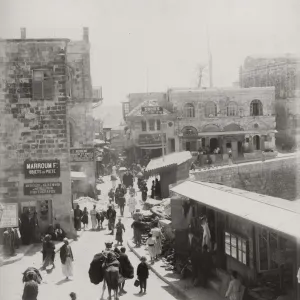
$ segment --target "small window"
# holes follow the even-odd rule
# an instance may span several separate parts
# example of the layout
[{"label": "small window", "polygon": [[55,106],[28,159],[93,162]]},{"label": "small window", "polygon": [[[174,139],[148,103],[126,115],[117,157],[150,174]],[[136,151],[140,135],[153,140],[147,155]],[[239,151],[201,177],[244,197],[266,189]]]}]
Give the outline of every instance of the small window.
[{"label": "small window", "polygon": [[155,131],[155,120],[149,120],[149,130],[151,131]]},{"label": "small window", "polygon": [[189,118],[194,118],[195,116],[195,109],[193,104],[187,103],[189,104],[185,104],[184,107],[184,117]]},{"label": "small window", "polygon": [[50,71],[44,70],[34,70],[33,72],[32,85],[32,89],[33,99],[35,100],[52,99],[54,95],[54,82]]},{"label": "small window", "polygon": [[156,124],[157,122],[157,130],[160,131],[161,129],[161,121],[159,120],[157,120]]},{"label": "small window", "polygon": [[236,235],[226,232],[225,233],[225,253],[230,256],[242,263],[242,264],[247,265],[247,240],[240,237]]},{"label": "small window", "polygon": [[227,107],[227,116],[236,116],[237,114],[237,107],[236,103],[232,102],[230,102]]},{"label": "small window", "polygon": [[141,123],[142,127],[142,131],[147,131],[147,125],[146,121],[142,121]]},{"label": "small window", "polygon": [[205,116],[208,117],[213,117],[217,116],[217,107],[215,103],[211,101],[209,102],[205,105]]},{"label": "small window", "polygon": [[263,106],[260,100],[253,100],[250,105],[250,115],[253,116],[262,116],[263,114]]}]

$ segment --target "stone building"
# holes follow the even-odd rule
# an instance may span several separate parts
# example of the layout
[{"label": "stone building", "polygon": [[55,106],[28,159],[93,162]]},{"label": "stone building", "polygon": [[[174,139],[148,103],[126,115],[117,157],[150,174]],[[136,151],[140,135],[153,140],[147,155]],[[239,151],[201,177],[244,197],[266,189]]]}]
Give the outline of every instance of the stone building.
[{"label": "stone building", "polygon": [[192,89],[170,89],[168,92],[168,101],[172,104],[174,112],[177,116],[176,133],[176,149],[181,150],[198,151],[199,147],[211,153],[219,147],[221,155],[226,155],[231,148],[234,159],[249,152],[259,154],[263,150],[275,148],[275,126],[274,103],[275,90],[272,86],[266,88],[256,88]]},{"label": "stone building", "polygon": [[[70,146],[85,147],[92,145],[93,136],[90,126],[92,101],[91,96],[91,84],[89,66],[89,50],[87,38],[89,32],[85,29],[84,40],[80,42],[72,42],[67,39],[26,39],[26,30],[22,29],[21,39],[0,40],[0,133],[1,137],[0,152],[0,199],[5,203],[17,203],[19,208],[19,215],[27,208],[31,213],[36,210],[38,215],[42,232],[52,223],[59,223],[71,236],[74,232],[72,220]],[[84,94],[83,98],[80,93]]]},{"label": "stone building", "polygon": [[299,57],[287,54],[288,55],[276,56],[250,56],[245,59],[244,64],[240,69],[240,87],[246,88],[251,87],[262,87],[275,86],[275,98],[276,128],[278,132],[276,135],[276,141],[278,145],[286,144],[286,146],[290,147],[294,145],[296,141],[295,138],[297,136],[299,129],[299,109],[300,85],[300,72],[299,74],[300,61]]},{"label": "stone building", "polygon": [[126,121],[128,127],[127,134],[128,141],[127,148],[132,147],[133,151],[135,154],[135,158],[139,159],[147,157],[150,158],[158,157],[162,155],[162,149],[164,149],[164,153],[173,152],[175,151],[175,139],[174,115],[172,112],[172,104],[168,102],[167,95],[166,93],[138,93],[127,96],[130,101],[123,103],[123,115]]}]

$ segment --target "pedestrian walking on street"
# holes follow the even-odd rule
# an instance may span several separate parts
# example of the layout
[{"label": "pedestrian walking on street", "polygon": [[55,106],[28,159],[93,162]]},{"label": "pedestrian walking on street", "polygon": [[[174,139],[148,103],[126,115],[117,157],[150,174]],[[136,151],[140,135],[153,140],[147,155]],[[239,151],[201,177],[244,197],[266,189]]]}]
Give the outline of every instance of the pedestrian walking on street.
[{"label": "pedestrian walking on street", "polygon": [[141,219],[138,219],[134,221],[131,226],[133,228],[134,238],[134,242],[136,245],[136,247],[140,247],[141,245],[142,237],[141,232],[142,234],[142,227],[143,225],[141,221],[139,220]]},{"label": "pedestrian walking on street", "polygon": [[121,284],[120,293],[124,294],[128,293],[124,290],[125,282],[128,279],[133,279],[134,275],[134,269],[126,253],[126,248],[124,247],[123,246],[120,250],[121,252],[118,259],[120,263],[121,268],[121,274],[125,279],[123,283]]},{"label": "pedestrian walking on street", "polygon": [[81,229],[81,219],[83,214],[79,206],[80,205],[77,205],[75,210],[74,211],[74,217],[75,229],[78,231],[82,230]]},{"label": "pedestrian walking on street", "polygon": [[104,215],[103,211],[99,212],[96,213],[96,218],[98,222],[98,229],[103,229],[103,223],[105,218]]},{"label": "pedestrian walking on street", "polygon": [[[120,183],[115,192],[115,194],[116,204],[120,206],[120,203],[123,204],[123,201],[125,206],[125,196],[126,192],[125,187],[124,189]],[[121,212],[121,207],[120,210]],[[124,201],[123,199],[124,197]]]},{"label": "pedestrian walking on street", "polygon": [[121,218],[119,218],[119,220],[117,224],[116,225],[116,237],[117,245],[118,247],[120,243],[121,245],[122,247],[123,241],[123,230],[125,233],[125,228],[123,223],[121,222]]},{"label": "pedestrian walking on street", "polygon": [[232,274],[232,279],[229,284],[228,290],[227,291],[225,297],[230,299],[231,300],[238,300],[240,299],[240,295],[242,287],[240,280],[237,278],[237,274],[238,275],[236,271],[233,271]]},{"label": "pedestrian walking on street", "polygon": [[109,207],[107,211],[108,226],[108,230],[111,230],[111,235],[115,234],[114,233],[114,231],[116,216],[116,212],[113,206],[111,205],[109,205]]},{"label": "pedestrian walking on street", "polygon": [[123,197],[119,198],[119,202],[120,214],[123,218],[124,215],[124,209],[126,204],[125,195]]},{"label": "pedestrian walking on street", "polygon": [[153,237],[155,240],[155,258],[158,259],[162,252],[162,234],[161,230],[158,226],[158,220],[157,223],[155,227],[151,229],[151,234],[152,232]]},{"label": "pedestrian walking on street", "polygon": [[115,190],[116,189],[117,177],[115,175],[111,175],[112,189]]},{"label": "pedestrian walking on street", "polygon": [[136,196],[130,195],[130,199],[129,197],[128,202],[129,211],[131,215],[132,217],[133,215],[133,214],[135,211],[137,203],[137,201],[135,197]]},{"label": "pedestrian walking on street", "polygon": [[115,202],[115,192],[113,188],[111,189],[110,190],[108,194],[108,196],[111,200],[112,198],[112,202]]},{"label": "pedestrian walking on street", "polygon": [[148,250],[151,261],[151,263],[155,263],[154,262],[156,256],[155,245],[156,241],[153,237],[151,233],[150,234],[149,232],[148,237],[146,244],[148,246]]},{"label": "pedestrian walking on street", "polygon": [[54,259],[55,261],[55,246],[53,242],[51,241],[51,237],[50,235],[46,235],[43,242],[43,251],[42,249],[43,257],[43,264],[42,269],[44,269],[51,265],[52,265],[53,268],[55,268]]},{"label": "pedestrian walking on street", "polygon": [[69,277],[73,277],[73,263],[74,259],[71,247],[67,238],[64,238],[63,243],[64,241],[64,245],[61,247],[60,252],[60,257],[62,265],[62,272],[64,276],[65,276],[68,281]]},{"label": "pedestrian walking on street", "polygon": [[28,281],[25,283],[23,291],[22,300],[37,300],[38,292],[38,284],[34,279],[34,275],[33,273],[29,273],[28,276],[29,281]]},{"label": "pedestrian walking on street", "polygon": [[146,263],[146,257],[142,256],[141,259],[141,263],[138,265],[137,270],[137,276],[140,283],[140,290],[139,294],[141,294],[144,292],[146,295],[147,284],[147,280],[149,276],[149,271],[148,267]]},{"label": "pedestrian walking on street", "polygon": [[92,226],[92,230],[96,230],[97,228],[97,220],[96,216],[97,212],[96,209],[96,205],[94,205],[92,210],[90,211],[91,219]]},{"label": "pedestrian walking on street", "polygon": [[81,220],[83,224],[84,230],[85,230],[88,224],[88,212],[86,207],[85,207],[82,214],[82,220]]}]

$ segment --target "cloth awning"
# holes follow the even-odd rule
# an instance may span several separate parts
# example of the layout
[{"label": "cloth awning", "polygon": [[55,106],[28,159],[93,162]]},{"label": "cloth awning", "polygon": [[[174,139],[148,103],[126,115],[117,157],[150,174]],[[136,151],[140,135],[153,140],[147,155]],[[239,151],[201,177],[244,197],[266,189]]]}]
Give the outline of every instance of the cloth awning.
[{"label": "cloth awning", "polygon": [[78,172],[72,171],[71,174],[71,179],[74,180],[83,180],[87,178],[86,174],[82,172]]},{"label": "cloth awning", "polygon": [[243,219],[263,226],[275,231],[300,239],[300,207],[299,203],[269,196],[254,193],[246,191],[211,183],[188,180],[172,188],[171,191],[183,196],[194,200],[207,206],[223,212],[237,216]]},{"label": "cloth awning", "polygon": [[161,170],[165,168],[168,168],[174,166],[179,165],[187,161],[192,159],[192,154],[188,151],[185,151],[181,152],[177,152],[166,155],[163,157],[156,158],[152,159],[151,160],[147,166],[145,171],[148,172],[156,172]]},{"label": "cloth awning", "polygon": [[240,135],[252,134],[257,135],[266,135],[270,133],[277,133],[277,131],[275,130],[264,130],[260,131],[229,131],[211,132],[200,132],[198,133],[198,137],[209,136],[223,136]]},{"label": "cloth awning", "polygon": [[104,145],[107,143],[105,141],[98,139],[94,139],[94,141],[93,141],[95,145]]}]

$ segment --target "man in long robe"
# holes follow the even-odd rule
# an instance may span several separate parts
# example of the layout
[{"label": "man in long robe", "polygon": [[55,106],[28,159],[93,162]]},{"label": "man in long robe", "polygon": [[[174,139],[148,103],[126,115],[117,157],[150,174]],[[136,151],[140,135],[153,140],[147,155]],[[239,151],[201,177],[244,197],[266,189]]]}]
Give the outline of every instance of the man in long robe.
[{"label": "man in long robe", "polygon": [[74,217],[75,229],[78,231],[82,230],[81,229],[81,220],[83,213],[79,206],[80,205],[77,205],[75,210],[74,211]]},{"label": "man in long robe", "polygon": [[97,228],[97,220],[96,216],[97,212],[96,209],[96,205],[94,205],[92,210],[90,212],[91,219],[92,225],[92,230],[96,230]]},{"label": "man in long robe", "polygon": [[109,207],[107,211],[108,227],[109,231],[110,229],[111,231],[112,236],[114,234],[114,230],[116,218],[116,212],[112,205],[109,205]]},{"label": "man in long robe", "polygon": [[24,245],[28,245],[30,244],[31,236],[30,220],[29,215],[29,211],[27,210],[23,212],[21,216],[21,223],[20,232],[23,246]]}]

